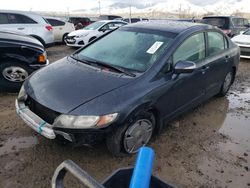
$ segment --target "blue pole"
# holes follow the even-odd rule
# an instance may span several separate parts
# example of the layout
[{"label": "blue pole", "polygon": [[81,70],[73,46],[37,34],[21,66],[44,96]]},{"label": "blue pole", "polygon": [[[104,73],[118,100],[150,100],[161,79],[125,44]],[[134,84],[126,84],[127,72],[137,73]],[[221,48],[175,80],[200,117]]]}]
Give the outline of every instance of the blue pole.
[{"label": "blue pole", "polygon": [[131,180],[130,184],[130,188],[149,188],[150,184],[151,177],[153,164],[154,156],[154,150],[148,147],[143,147],[141,148],[140,149],[137,158],[136,163]]}]

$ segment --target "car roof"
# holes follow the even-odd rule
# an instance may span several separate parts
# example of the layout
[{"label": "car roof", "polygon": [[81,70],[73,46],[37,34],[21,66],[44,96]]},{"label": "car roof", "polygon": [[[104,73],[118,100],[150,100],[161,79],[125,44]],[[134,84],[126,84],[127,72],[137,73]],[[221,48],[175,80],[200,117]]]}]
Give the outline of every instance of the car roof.
[{"label": "car roof", "polygon": [[243,18],[245,17],[235,16],[222,16],[224,15],[220,16],[221,15],[216,16],[212,15],[213,16],[205,16],[202,18]]},{"label": "car roof", "polygon": [[128,23],[120,20],[100,20],[96,22],[103,22],[107,23],[112,22],[117,22],[126,23],[126,24]]},{"label": "car roof", "polygon": [[123,26],[123,28],[132,28],[145,29],[159,31],[175,33],[177,34],[189,29],[194,28],[198,29],[196,28],[205,29],[213,28],[215,27],[205,24],[198,23],[174,21],[160,20],[156,20],[158,21],[153,20],[153,21],[142,22],[138,22],[133,24],[128,24],[130,25]]},{"label": "car roof", "polygon": [[15,13],[19,14],[17,13],[22,14],[26,14],[39,15],[38,13],[30,11],[25,11],[11,10],[4,10],[0,9],[0,12],[3,13]]}]

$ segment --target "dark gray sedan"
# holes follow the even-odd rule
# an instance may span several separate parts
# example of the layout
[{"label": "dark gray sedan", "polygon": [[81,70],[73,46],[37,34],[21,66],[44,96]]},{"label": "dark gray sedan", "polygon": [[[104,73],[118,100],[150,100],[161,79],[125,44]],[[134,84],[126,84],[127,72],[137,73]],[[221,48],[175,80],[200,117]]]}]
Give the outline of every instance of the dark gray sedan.
[{"label": "dark gray sedan", "polygon": [[240,57],[239,48],[220,30],[212,26],[183,22],[154,22],[150,21],[127,25],[99,38],[70,56],[62,59],[35,73],[25,82],[16,102],[16,108],[19,115],[29,126],[42,135],[50,139],[62,139],[79,145],[92,144],[96,141],[106,141],[108,149],[114,154],[137,152],[140,147],[147,144],[154,133],[160,132],[165,124],[184,112],[214,96],[225,96],[234,80]]}]

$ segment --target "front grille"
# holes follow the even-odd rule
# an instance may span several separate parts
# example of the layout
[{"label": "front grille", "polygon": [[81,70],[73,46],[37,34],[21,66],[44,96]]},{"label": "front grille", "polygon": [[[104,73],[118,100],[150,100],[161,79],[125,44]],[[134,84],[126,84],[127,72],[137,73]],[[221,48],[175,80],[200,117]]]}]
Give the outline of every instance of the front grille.
[{"label": "front grille", "polygon": [[30,109],[33,112],[38,116],[45,121],[50,124],[53,124],[55,119],[61,114],[59,113],[54,111],[40,104],[30,97],[28,97],[25,103]]},{"label": "front grille", "polygon": [[250,56],[250,52],[247,52],[241,51],[241,55],[244,56]]},{"label": "front grille", "polygon": [[76,41],[74,37],[76,36],[67,36],[66,38],[66,42],[69,44],[74,44]]},{"label": "front grille", "polygon": [[250,48],[244,47],[240,47],[240,50],[246,52],[250,52]]},{"label": "front grille", "polygon": [[241,55],[246,56],[250,56],[250,48],[242,47],[240,47]]}]

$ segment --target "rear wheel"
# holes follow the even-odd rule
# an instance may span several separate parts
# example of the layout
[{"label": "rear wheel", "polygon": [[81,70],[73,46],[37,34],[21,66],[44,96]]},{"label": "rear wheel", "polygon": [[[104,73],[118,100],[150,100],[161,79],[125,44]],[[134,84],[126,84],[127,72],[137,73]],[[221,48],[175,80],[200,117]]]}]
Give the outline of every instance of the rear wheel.
[{"label": "rear wheel", "polygon": [[233,82],[234,78],[234,72],[232,69],[231,71],[226,74],[228,75],[226,75],[224,80],[220,91],[218,95],[219,96],[225,96],[229,90]]},{"label": "rear wheel", "polygon": [[114,130],[112,134],[107,137],[107,146],[110,152],[115,155],[118,156],[125,154],[129,154],[136,153],[139,149],[141,147],[147,145],[150,140],[153,134],[153,133],[155,126],[155,118],[153,114],[149,112],[144,112],[134,118],[133,122],[126,124],[128,125],[121,126]]},{"label": "rear wheel", "polygon": [[5,62],[0,64],[0,82],[1,90],[9,92],[18,92],[21,86],[24,81],[29,75],[32,72],[31,69],[26,66],[16,62]]}]

